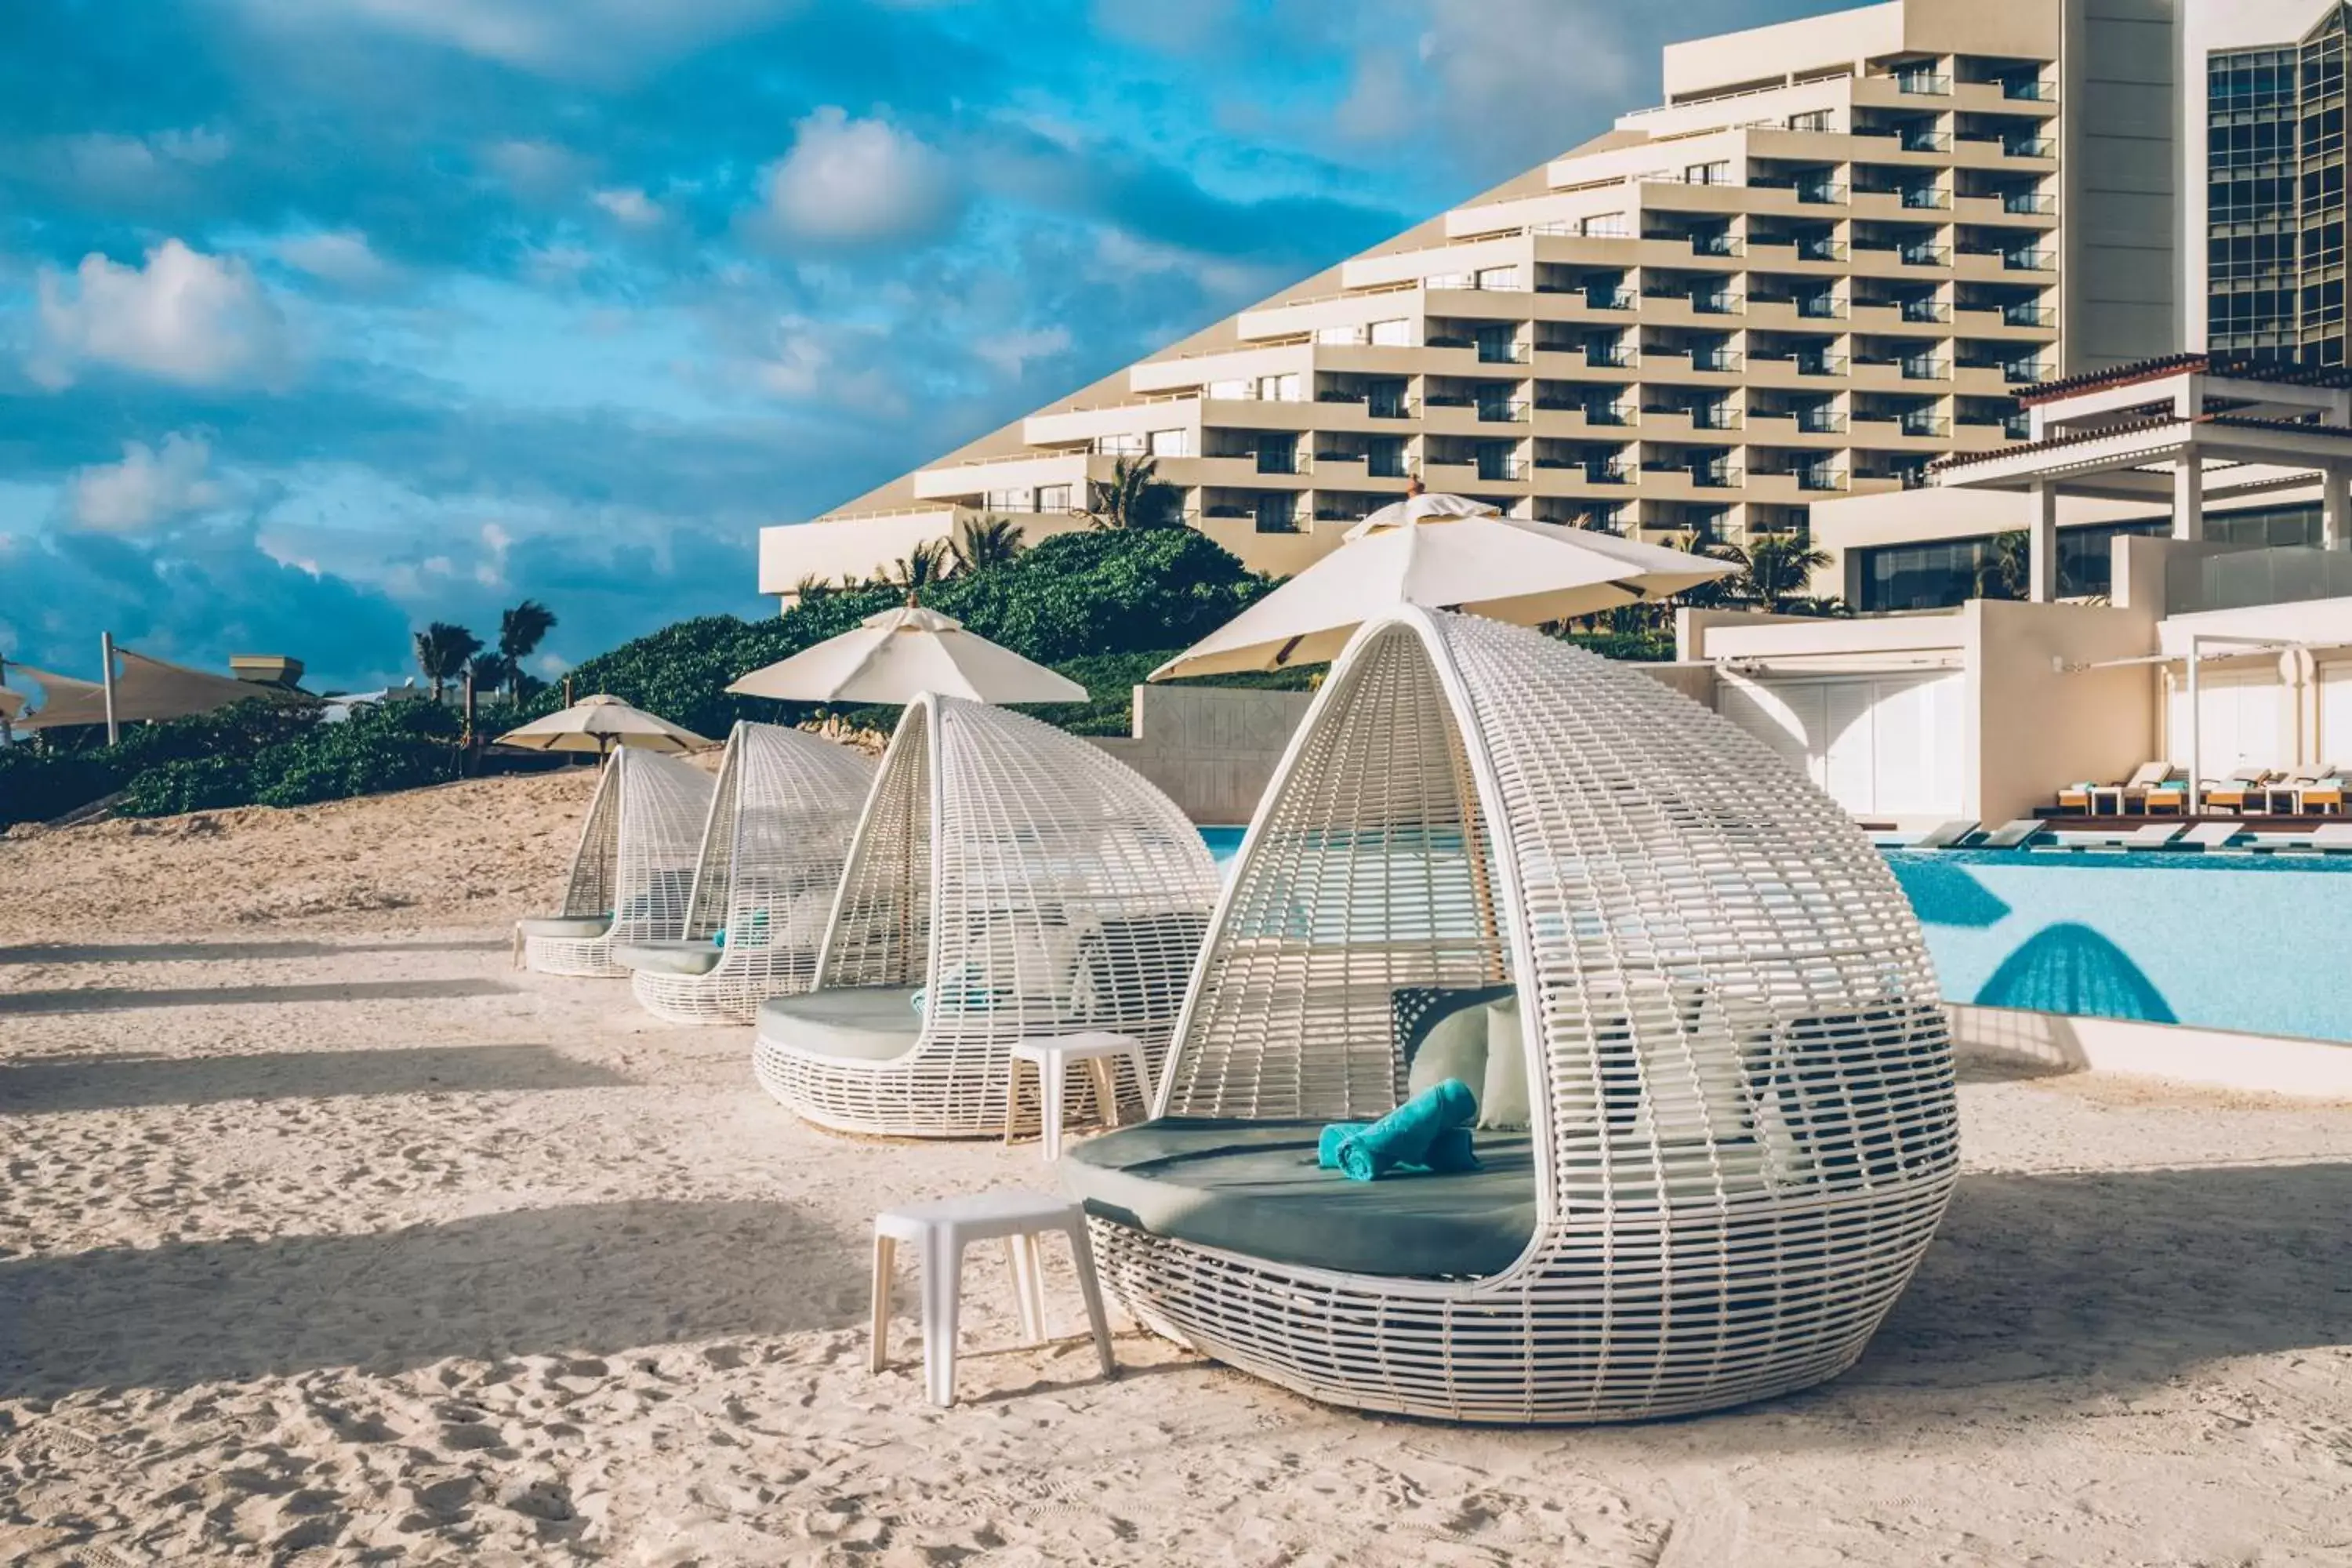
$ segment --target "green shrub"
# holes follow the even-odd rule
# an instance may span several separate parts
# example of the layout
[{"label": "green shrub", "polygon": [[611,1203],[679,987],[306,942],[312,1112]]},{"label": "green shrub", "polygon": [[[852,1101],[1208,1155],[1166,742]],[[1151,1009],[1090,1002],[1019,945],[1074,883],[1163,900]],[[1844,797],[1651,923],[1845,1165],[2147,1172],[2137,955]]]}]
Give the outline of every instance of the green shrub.
[{"label": "green shrub", "polygon": [[155,816],[251,805],[254,788],[249,763],[245,758],[220,756],[202,758],[174,758],[137,774],[127,785],[121,805],[126,816]]}]

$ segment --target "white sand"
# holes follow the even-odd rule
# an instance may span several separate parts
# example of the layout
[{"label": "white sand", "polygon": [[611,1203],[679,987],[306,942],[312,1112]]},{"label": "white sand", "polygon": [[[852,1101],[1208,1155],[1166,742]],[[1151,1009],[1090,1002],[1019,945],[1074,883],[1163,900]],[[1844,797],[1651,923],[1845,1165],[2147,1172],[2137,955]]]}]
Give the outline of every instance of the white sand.
[{"label": "white sand", "polygon": [[[1972,1082],[1964,1089],[1968,1175],[1927,1265],[1858,1370],[1816,1392],[1717,1417],[1619,1430],[1472,1431],[1322,1409],[1130,1332],[1120,1382],[1099,1384],[1083,1341],[968,1358],[955,1410],[924,1405],[904,1318],[898,1371],[865,1372],[866,1226],[877,1205],[993,1184],[1045,1184],[1034,1151],[833,1140],[796,1124],[751,1083],[747,1030],[670,1030],[635,1013],[625,984],[513,975],[499,922],[552,896],[585,780],[458,785],[388,801],[0,841],[0,1562],[100,1566],[166,1561],[709,1563],[860,1563],[2285,1564],[2352,1562],[2352,1111],[2183,1093],[2098,1078]],[[971,1267],[968,1343],[1013,1344],[1009,1297],[993,1255]],[[1066,1268],[1049,1279],[1058,1331],[1079,1327]]]}]

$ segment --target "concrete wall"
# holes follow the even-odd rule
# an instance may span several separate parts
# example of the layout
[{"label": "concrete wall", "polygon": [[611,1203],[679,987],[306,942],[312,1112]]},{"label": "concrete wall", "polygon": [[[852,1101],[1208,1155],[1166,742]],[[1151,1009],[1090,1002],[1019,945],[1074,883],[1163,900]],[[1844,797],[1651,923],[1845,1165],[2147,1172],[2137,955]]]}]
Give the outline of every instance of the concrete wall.
[{"label": "concrete wall", "polygon": [[[2176,74],[2174,0],[2066,0],[2067,28],[2063,89],[2065,147],[2061,170],[2063,264],[2061,272],[2063,359],[2061,374],[2073,374],[2178,352],[2183,341],[2174,184],[2181,110]],[[2201,112],[2196,142],[2204,143]]]},{"label": "concrete wall", "polygon": [[2234,1090],[2334,1100],[2352,1100],[2352,1047],[2338,1043],[2097,1017],[1958,1005],[1951,1006],[1956,1052],[1963,1064],[1978,1064],[2032,1074],[2058,1074],[2093,1070],[2141,1076]]},{"label": "concrete wall", "polygon": [[1966,810],[1985,822],[2000,822],[2024,816],[2053,802],[2057,787],[2071,781],[2122,779],[2160,752],[2159,712],[2151,667],[2138,665],[2063,671],[2059,667],[2143,657],[2155,647],[2155,616],[2144,612],[2091,605],[1979,600],[1968,604],[1970,736],[1965,752],[1971,760]]},{"label": "concrete wall", "polygon": [[1312,700],[1310,693],[1219,688],[1141,686],[1135,689],[1134,735],[1130,738],[1100,738],[1096,743],[1159,785],[1197,823],[1235,825],[1249,821],[1289,741]]}]

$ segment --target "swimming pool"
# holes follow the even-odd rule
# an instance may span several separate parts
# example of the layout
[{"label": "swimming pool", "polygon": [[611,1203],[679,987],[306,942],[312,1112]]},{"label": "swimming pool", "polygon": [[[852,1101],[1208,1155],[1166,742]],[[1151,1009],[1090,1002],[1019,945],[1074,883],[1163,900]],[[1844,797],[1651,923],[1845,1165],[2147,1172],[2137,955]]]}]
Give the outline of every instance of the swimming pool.
[{"label": "swimming pool", "polygon": [[[2028,850],[1889,850],[1883,851],[1919,917],[1947,1000],[1987,1005],[2352,1043],[2352,964],[2346,951],[2352,930],[2352,858],[2185,852],[2075,853]],[[1245,829],[1212,826],[1200,830],[1221,868],[1229,871]]]}]

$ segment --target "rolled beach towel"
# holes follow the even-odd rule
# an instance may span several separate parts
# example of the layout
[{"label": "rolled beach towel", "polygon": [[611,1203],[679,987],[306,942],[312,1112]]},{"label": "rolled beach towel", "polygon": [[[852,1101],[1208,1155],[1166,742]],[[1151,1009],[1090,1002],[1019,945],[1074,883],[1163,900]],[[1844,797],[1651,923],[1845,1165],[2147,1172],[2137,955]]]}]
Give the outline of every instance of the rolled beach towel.
[{"label": "rolled beach towel", "polygon": [[1477,1116],[1476,1097],[1462,1080],[1449,1079],[1420,1093],[1378,1121],[1370,1124],[1335,1124],[1325,1129],[1318,1142],[1318,1163],[1326,1168],[1338,1168],[1350,1180],[1371,1181],[1406,1167],[1451,1172],[1477,1169],[1468,1130]]}]

